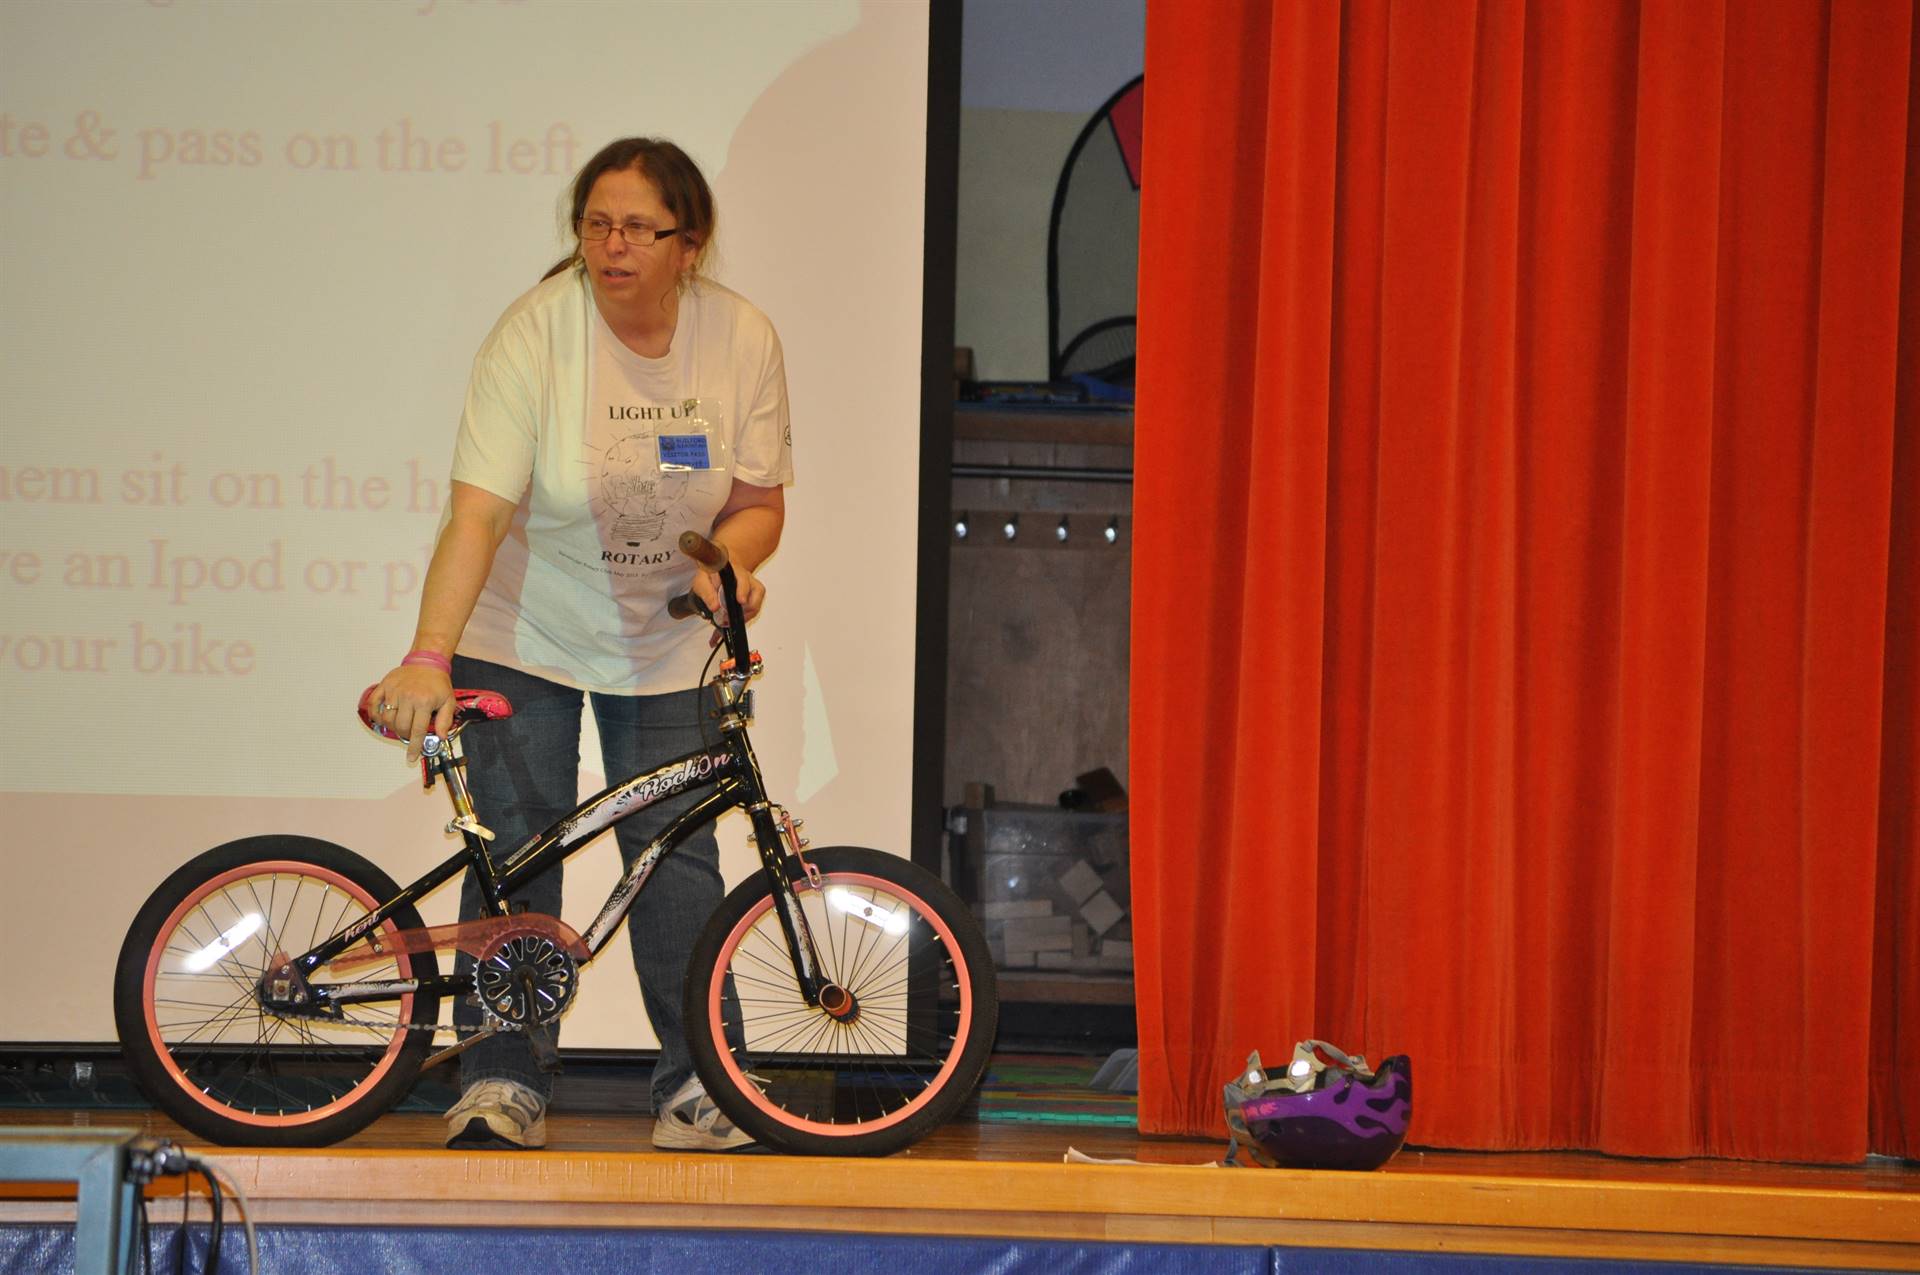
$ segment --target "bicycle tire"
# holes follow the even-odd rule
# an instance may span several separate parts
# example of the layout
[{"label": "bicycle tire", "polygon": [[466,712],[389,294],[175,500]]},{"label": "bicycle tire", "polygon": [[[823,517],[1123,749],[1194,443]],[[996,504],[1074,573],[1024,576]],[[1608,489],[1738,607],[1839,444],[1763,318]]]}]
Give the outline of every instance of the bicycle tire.
[{"label": "bicycle tire", "polygon": [[[116,1023],[130,1075],[159,1109],[196,1135],[224,1145],[322,1146],[356,1133],[392,1107],[410,1087],[433,1043],[433,1032],[407,1027],[437,1022],[438,997],[410,992],[394,1002],[365,1002],[349,1007],[363,1026],[272,1014],[260,1004],[256,989],[277,950],[296,956],[400,892],[381,869],[344,847],[305,837],[282,835],[242,839],[205,852],[175,871],[145,902],[128,931],[115,967],[114,1001]],[[395,955],[389,963],[354,969],[351,982],[434,977],[436,958],[429,953]],[[421,926],[416,910],[402,907],[382,927],[388,931]]]},{"label": "bicycle tire", "polygon": [[997,987],[986,942],[967,907],[937,878],[898,856],[863,848],[837,847],[808,852],[822,879],[818,888],[803,880],[795,886],[827,975],[854,994],[859,1010],[839,1021],[803,1001],[770,892],[760,873],[732,891],[705,927],[689,958],[684,1020],[695,1067],[714,1102],[736,1126],[772,1150],[807,1155],[885,1155],[906,1147],[955,1114],[972,1093],[986,1067],[997,1023]]}]

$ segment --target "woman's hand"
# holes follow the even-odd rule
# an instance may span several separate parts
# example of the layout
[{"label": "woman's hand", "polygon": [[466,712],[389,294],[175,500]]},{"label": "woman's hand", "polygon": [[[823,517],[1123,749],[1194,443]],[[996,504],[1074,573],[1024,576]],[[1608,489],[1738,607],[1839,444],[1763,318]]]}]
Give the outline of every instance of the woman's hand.
[{"label": "woman's hand", "polygon": [[[778,486],[760,487],[735,478],[727,500],[715,518],[710,539],[726,548],[737,580],[736,596],[748,621],[758,617],[766,592],[752,568],[764,562],[778,545],[784,521],[784,489]],[[697,567],[690,588],[721,623],[727,622],[718,575]]]},{"label": "woman's hand", "polygon": [[406,759],[408,764],[417,763],[421,754],[421,741],[429,731],[444,738],[452,724],[457,708],[449,675],[437,668],[417,665],[395,667],[381,679],[373,697],[372,710],[377,721],[407,742]]},{"label": "woman's hand", "polygon": [[[761,610],[766,594],[765,587],[751,571],[736,561],[733,568],[736,579],[736,596],[748,621],[755,619]],[[689,589],[711,610],[717,622],[727,623],[727,613],[723,603],[719,575],[697,568]]]},{"label": "woman's hand", "polygon": [[[450,513],[438,539],[422,590],[420,614],[411,651],[444,655],[454,649],[490,572],[496,551],[510,528],[517,504],[485,490],[456,480],[451,483]],[[451,728],[457,708],[448,671],[416,661],[396,667],[379,681],[370,707],[378,723],[407,741],[406,761],[417,762],[423,737],[430,731],[444,737]]]}]

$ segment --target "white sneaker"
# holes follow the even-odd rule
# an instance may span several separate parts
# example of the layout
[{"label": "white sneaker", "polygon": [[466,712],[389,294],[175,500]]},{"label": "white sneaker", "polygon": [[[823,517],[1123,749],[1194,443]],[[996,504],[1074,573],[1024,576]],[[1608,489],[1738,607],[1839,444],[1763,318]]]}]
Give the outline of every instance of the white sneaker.
[{"label": "white sneaker", "polygon": [[670,1097],[657,1114],[652,1136],[652,1145],[658,1149],[681,1150],[725,1151],[752,1144],[752,1137],[734,1126],[713,1102],[697,1076],[690,1078]]},{"label": "white sneaker", "polygon": [[536,1091],[519,1082],[503,1079],[487,1079],[470,1084],[456,1104],[446,1114],[449,1148],[478,1149],[537,1149],[546,1145],[545,1102]]}]

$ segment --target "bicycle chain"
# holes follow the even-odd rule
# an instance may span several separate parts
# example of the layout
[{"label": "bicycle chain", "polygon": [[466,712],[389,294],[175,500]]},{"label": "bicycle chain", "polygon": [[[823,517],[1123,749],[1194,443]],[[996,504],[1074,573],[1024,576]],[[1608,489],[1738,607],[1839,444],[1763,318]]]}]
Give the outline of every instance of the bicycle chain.
[{"label": "bicycle chain", "polygon": [[[403,1030],[437,1032],[462,1030],[456,1026],[441,1024],[379,1022],[346,1018],[337,1018],[289,1020],[305,1022],[320,1022],[330,1025],[356,1026],[382,1031]],[[524,1030],[522,1025],[510,1023],[488,1014],[487,1021],[495,1032],[516,1032]]]},{"label": "bicycle chain", "polygon": [[[457,1026],[434,1023],[424,1023],[360,1020],[342,1017],[286,1019],[297,1022],[318,1022],[333,1025],[357,1026],[382,1031],[391,1031],[397,1028],[405,1030],[435,1032],[461,1030]],[[524,1025],[501,1019],[483,1007],[484,1028],[490,1028],[492,1032],[518,1032],[524,1030]]]}]

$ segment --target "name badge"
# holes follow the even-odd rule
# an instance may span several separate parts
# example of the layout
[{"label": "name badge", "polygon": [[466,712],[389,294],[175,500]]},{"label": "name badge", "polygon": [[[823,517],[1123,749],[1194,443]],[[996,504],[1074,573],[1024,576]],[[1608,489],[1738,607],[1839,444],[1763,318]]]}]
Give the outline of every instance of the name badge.
[{"label": "name badge", "polygon": [[713,468],[708,437],[703,433],[663,433],[657,436],[659,464],[662,471],[677,471],[708,470]]}]

